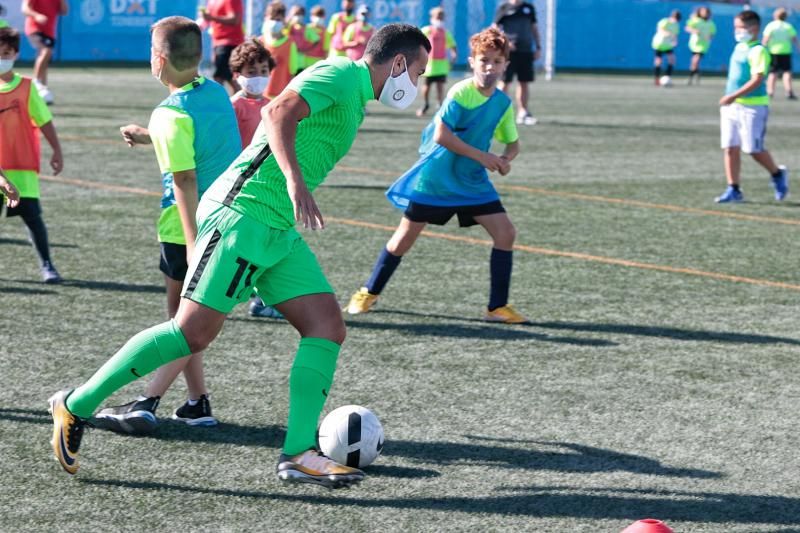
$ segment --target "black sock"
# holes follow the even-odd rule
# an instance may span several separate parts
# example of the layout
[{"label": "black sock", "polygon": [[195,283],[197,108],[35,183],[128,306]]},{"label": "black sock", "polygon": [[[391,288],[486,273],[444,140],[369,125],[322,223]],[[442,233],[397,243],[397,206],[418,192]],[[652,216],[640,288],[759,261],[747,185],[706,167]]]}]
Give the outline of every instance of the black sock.
[{"label": "black sock", "polygon": [[657,79],[659,79],[661,74],[661,67],[659,66],[655,67],[654,68],[654,72],[656,80]]},{"label": "black sock", "polygon": [[774,178],[777,178],[781,177],[782,174],[782,170],[779,168],[776,172],[776,173],[770,175]]},{"label": "black sock", "polygon": [[740,190],[740,185],[738,184],[732,184],[731,187],[734,191],[739,192]]},{"label": "black sock", "polygon": [[491,311],[497,308],[507,305],[513,261],[513,252],[493,248],[491,252],[490,263],[490,294],[488,308]]},{"label": "black sock", "polygon": [[397,267],[401,263],[402,256],[396,256],[391,254],[385,247],[381,252],[375,264],[371,275],[365,286],[370,293],[376,295],[381,293],[387,283]]},{"label": "black sock", "polygon": [[666,71],[666,75],[668,76],[672,76],[673,66],[668,64]]},{"label": "black sock", "polygon": [[50,255],[47,231],[41,215],[37,215],[30,217],[23,216],[23,220],[28,229],[29,235],[33,243],[39,257],[40,262],[42,266],[46,263],[50,262]]}]

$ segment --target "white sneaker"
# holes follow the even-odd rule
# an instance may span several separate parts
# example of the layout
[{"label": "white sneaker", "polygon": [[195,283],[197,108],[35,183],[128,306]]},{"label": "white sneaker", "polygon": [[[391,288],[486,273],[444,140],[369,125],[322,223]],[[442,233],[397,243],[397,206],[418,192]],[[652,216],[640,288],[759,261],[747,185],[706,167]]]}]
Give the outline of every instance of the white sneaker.
[{"label": "white sneaker", "polygon": [[529,113],[525,111],[520,111],[517,115],[516,123],[519,125],[531,126],[537,124],[538,120]]},{"label": "white sneaker", "polygon": [[34,80],[34,84],[39,94],[48,106],[54,104],[54,98],[52,93],[47,86],[43,84],[38,80]]}]

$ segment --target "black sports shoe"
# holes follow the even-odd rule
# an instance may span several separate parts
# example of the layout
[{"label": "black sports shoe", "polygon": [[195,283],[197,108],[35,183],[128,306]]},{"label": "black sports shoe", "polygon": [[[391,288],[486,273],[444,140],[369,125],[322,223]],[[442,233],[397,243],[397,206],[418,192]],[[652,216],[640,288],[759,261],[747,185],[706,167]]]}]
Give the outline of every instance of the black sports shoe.
[{"label": "black sports shoe", "polygon": [[126,404],[107,408],[102,410],[95,415],[98,427],[125,434],[149,434],[158,426],[155,412],[160,400],[159,396],[142,399],[138,399]]},{"label": "black sports shoe", "polygon": [[172,419],[185,423],[191,426],[215,426],[218,422],[212,415],[212,413],[209,399],[207,395],[201,395],[196,404],[192,405],[187,401],[184,405],[175,410]]}]

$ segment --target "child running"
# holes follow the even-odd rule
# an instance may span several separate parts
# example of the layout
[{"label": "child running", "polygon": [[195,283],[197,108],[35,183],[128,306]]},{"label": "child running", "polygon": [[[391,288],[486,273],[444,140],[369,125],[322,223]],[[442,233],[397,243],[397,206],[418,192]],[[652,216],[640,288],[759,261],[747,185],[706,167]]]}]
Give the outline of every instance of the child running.
[{"label": "child running", "polygon": [[[167,299],[167,314],[170,319],[177,313],[181,289],[193,251],[197,228],[195,218],[199,198],[242,150],[235,116],[226,91],[221,85],[198,75],[198,66],[202,56],[201,31],[196,23],[183,17],[170,17],[161,20],[152,27],[151,72],[155,78],[169,89],[170,94],[153,112],[147,129],[133,124],[119,129],[128,145],[153,144],[160,169],[163,188],[162,209],[158,224],[158,237],[161,249],[160,269],[164,275]],[[182,371],[186,380],[189,396],[187,402],[175,411],[172,418],[192,426],[216,426],[205,385],[201,350],[159,369],[141,397],[123,405],[104,409],[96,415],[107,429],[130,434],[151,432],[158,425],[155,413],[161,399],[177,377]]]},{"label": "child running", "polygon": [[670,79],[675,63],[675,57],[674,50],[678,44],[678,37],[680,29],[679,23],[681,19],[681,13],[677,10],[673,10],[669,17],[660,19],[657,25],[656,32],[653,37],[651,42],[651,46],[654,51],[654,65],[655,85],[658,86],[662,85],[661,72],[664,55],[667,59],[666,76]]},{"label": "child running", "polygon": [[[494,240],[490,263],[491,286],[488,305],[483,317],[487,322],[522,323],[528,320],[508,303],[515,230],[488,176],[487,170],[505,175],[510,171],[510,163],[519,153],[519,142],[511,99],[496,87],[508,64],[510,46],[507,37],[499,29],[489,28],[471,37],[469,62],[473,76],[454,85],[450,90],[444,104],[423,133],[419,160],[388,189],[387,196],[394,205],[405,210],[403,219],[379,257],[365,286],[355,293],[344,310],[350,314],[364,313],[370,310],[402,259],[428,223],[443,225],[456,214],[461,228],[481,224]],[[489,151],[493,138],[507,146],[500,157]]]},{"label": "child running", "polygon": [[0,111],[0,165],[5,171],[8,179],[19,193],[19,204],[7,208],[6,217],[20,216],[25,224],[39,259],[41,276],[45,284],[59,283],[63,280],[51,261],[47,230],[42,217],[39,182],[40,160],[40,130],[52,148],[50,165],[55,175],[63,169],[63,156],[51,113],[32,80],[21,76],[12,70],[19,55],[20,33],[12,27],[0,28]]}]

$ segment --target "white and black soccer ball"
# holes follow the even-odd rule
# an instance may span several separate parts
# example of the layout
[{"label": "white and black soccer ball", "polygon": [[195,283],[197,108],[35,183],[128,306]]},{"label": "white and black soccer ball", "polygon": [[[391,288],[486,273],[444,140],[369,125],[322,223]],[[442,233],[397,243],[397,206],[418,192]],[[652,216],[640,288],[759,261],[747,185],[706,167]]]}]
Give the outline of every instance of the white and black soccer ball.
[{"label": "white and black soccer ball", "polygon": [[671,87],[673,83],[672,80],[671,76],[667,75],[664,75],[659,78],[659,85],[662,87]]},{"label": "white and black soccer ball", "polygon": [[384,445],[384,434],[382,426],[376,415],[367,408],[356,405],[346,405],[338,408],[330,412],[324,419],[319,429],[318,435],[320,450],[327,456],[337,462],[351,467],[362,468],[371,464],[379,457]]}]

